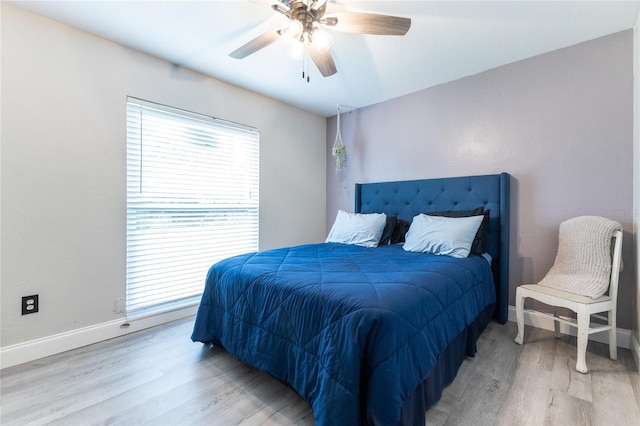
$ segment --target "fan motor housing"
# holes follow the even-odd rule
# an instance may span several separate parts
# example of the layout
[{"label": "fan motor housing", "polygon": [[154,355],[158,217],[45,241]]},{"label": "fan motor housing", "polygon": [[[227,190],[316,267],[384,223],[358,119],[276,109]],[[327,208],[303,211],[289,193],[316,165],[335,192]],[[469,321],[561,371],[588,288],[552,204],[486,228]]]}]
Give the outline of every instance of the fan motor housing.
[{"label": "fan motor housing", "polygon": [[303,33],[312,34],[313,30],[313,24],[322,17],[326,9],[326,3],[322,5],[319,9],[308,8],[307,4],[302,1],[296,1],[291,4],[290,18],[296,20],[302,24]]}]

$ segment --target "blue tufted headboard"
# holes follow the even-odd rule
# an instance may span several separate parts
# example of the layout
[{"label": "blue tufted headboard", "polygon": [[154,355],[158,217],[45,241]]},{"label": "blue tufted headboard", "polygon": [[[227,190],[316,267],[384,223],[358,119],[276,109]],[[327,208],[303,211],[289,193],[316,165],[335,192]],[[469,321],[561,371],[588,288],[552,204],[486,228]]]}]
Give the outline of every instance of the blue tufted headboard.
[{"label": "blue tufted headboard", "polygon": [[481,206],[490,211],[490,220],[487,250],[493,259],[493,269],[497,295],[496,317],[501,324],[506,323],[508,316],[509,236],[510,176],[507,172],[500,174],[417,180],[358,184],[355,187],[355,213],[368,213],[381,212],[391,216],[395,216],[410,222],[416,214],[452,210],[470,210]]}]

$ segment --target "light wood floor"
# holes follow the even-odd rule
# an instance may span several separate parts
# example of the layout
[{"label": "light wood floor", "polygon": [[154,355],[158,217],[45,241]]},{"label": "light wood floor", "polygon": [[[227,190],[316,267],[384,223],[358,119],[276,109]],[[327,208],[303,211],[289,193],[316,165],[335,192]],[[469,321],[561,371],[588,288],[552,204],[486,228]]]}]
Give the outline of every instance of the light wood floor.
[{"label": "light wood floor", "polygon": [[[0,421],[2,425],[50,424],[69,425],[275,425],[312,425],[313,416],[309,406],[292,391],[270,376],[242,363],[221,349],[207,347],[189,340],[193,319],[187,319],[6,369],[1,372]],[[441,401],[427,412],[427,424],[436,425],[640,425],[640,377],[634,366],[630,351],[619,350],[619,361],[609,361],[607,346],[590,341],[587,355],[588,375],[575,372],[575,338],[554,339],[552,332],[527,328],[524,346],[512,342],[516,332],[515,324],[500,325],[492,322],[480,338],[478,355],[465,361],[456,379],[446,390]]]}]

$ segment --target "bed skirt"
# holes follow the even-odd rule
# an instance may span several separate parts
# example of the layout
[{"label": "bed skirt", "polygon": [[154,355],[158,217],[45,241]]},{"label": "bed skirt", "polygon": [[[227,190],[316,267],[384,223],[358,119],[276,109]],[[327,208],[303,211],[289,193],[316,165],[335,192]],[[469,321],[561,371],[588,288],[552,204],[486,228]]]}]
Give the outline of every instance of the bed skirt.
[{"label": "bed skirt", "polygon": [[425,425],[426,417],[426,411],[440,400],[444,388],[452,383],[465,357],[474,357],[477,350],[477,340],[493,317],[495,306],[491,305],[482,311],[471,325],[470,325],[451,342],[440,356],[428,377],[420,384],[403,404],[401,421],[397,424],[404,426]]}]

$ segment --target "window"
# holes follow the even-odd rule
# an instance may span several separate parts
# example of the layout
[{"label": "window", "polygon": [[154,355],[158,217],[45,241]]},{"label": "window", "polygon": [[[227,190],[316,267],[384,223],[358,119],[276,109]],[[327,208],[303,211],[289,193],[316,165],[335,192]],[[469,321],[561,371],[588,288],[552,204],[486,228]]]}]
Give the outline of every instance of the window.
[{"label": "window", "polygon": [[207,271],[212,264],[225,257],[258,250],[258,177],[259,135],[257,130],[221,120],[131,98],[127,98],[127,284],[126,311],[129,318],[183,307],[199,301]]}]

